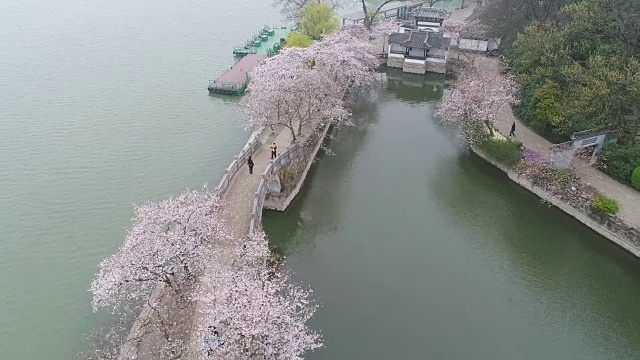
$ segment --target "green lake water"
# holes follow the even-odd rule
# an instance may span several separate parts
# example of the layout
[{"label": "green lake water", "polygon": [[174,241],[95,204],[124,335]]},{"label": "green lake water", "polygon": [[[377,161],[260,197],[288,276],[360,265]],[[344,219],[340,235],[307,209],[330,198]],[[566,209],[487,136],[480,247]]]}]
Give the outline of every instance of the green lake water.
[{"label": "green lake water", "polygon": [[[264,225],[275,244],[288,255],[288,266],[297,273],[295,279],[311,285],[323,306],[311,324],[325,333],[327,347],[311,355],[310,359],[633,359],[640,346],[640,268],[635,260],[563,214],[544,205],[483,162],[459,150],[454,135],[432,119],[433,103],[442,95],[439,80],[396,76],[374,105],[364,105],[354,112],[360,127],[337,130],[329,144],[336,156],[323,156],[312,171],[303,194],[286,214],[267,212]],[[91,312],[88,289],[100,260],[118,250],[133,213],[132,203],[168,198],[188,186],[215,185],[229,162],[247,140],[233,98],[207,96],[206,86],[233,64],[231,49],[280,16],[267,0],[171,2],[167,0],[143,1],[26,0],[0,3],[0,359],[71,359],[99,317]]]},{"label": "green lake water", "polygon": [[287,257],[287,264],[297,280],[312,286],[322,306],[311,324],[324,332],[327,347],[313,354],[310,359],[640,359],[640,265],[637,260],[563,213],[544,204],[488,164],[456,146],[456,136],[432,119],[435,103],[441,96],[439,82],[393,72],[387,92],[376,103],[356,111],[357,128],[338,129],[328,144],[336,156],[321,155],[303,193],[285,214],[266,212],[263,225],[273,242]]}]

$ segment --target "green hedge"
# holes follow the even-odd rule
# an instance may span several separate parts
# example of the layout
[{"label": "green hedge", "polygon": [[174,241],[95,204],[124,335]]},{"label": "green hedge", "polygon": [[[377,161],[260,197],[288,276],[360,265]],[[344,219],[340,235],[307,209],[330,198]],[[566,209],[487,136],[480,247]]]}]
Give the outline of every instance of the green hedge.
[{"label": "green hedge", "polygon": [[603,219],[610,215],[616,214],[619,210],[619,204],[615,200],[602,196],[598,196],[593,199],[590,205],[591,211],[597,218]]},{"label": "green hedge", "polygon": [[639,166],[635,168],[636,169],[632,172],[631,179],[631,183],[634,188],[638,190],[640,190],[640,166]]},{"label": "green hedge", "polygon": [[602,164],[602,171],[621,182],[632,186],[632,172],[634,172],[636,168],[640,167],[640,145],[625,148],[615,143],[610,143],[605,145],[600,157]]},{"label": "green hedge", "polygon": [[512,167],[516,165],[520,162],[522,154],[521,153],[521,148],[522,144],[520,142],[507,140],[496,140],[492,139],[484,142],[479,145],[480,149],[490,157],[503,164]]}]

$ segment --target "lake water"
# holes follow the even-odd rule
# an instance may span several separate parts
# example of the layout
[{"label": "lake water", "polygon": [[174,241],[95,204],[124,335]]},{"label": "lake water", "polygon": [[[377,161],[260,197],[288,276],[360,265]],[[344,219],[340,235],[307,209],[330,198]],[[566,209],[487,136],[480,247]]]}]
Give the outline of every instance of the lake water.
[{"label": "lake water", "polygon": [[378,102],[355,113],[359,128],[339,129],[328,144],[336,156],[321,156],[304,192],[286,214],[267,212],[264,221],[268,236],[288,258],[287,263],[299,281],[312,286],[322,306],[311,324],[325,333],[326,346],[308,359],[618,359],[640,359],[640,265],[637,260],[556,209],[551,209],[482,160],[459,149],[454,135],[432,119],[435,103],[442,95],[438,82],[392,72],[388,91]]},{"label": "lake water", "polygon": [[[441,96],[437,81],[424,84],[419,78],[393,84],[377,106],[365,106],[355,114],[362,127],[339,130],[330,145],[338,156],[322,158],[312,175],[305,193],[287,214],[267,214],[265,225],[274,242],[290,255],[288,265],[297,272],[296,278],[313,286],[323,306],[312,325],[326,333],[327,348],[310,356],[317,359],[458,358],[632,358],[632,350],[640,348],[637,306],[640,270],[635,261],[562,214],[544,206],[482,162],[458,151],[454,137],[431,119],[434,100]],[[268,0],[172,2],[167,0],[141,1],[28,0],[0,3],[0,283],[0,359],[71,359],[98,318],[91,311],[88,289],[100,260],[118,250],[133,213],[132,203],[169,198],[187,186],[199,187],[206,182],[214,185],[246,139],[233,98],[209,97],[206,85],[233,64],[232,49],[279,15]]]}]

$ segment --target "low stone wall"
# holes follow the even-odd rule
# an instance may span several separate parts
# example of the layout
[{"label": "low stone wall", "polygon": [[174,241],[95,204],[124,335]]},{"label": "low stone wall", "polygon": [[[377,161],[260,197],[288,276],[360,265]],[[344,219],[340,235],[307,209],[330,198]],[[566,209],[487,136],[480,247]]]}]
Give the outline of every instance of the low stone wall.
[{"label": "low stone wall", "polygon": [[262,144],[262,135],[265,128],[261,128],[252,133],[249,139],[243,148],[237,156],[234,156],[234,159],[225,171],[223,176],[215,190],[218,194],[223,195],[225,194],[234,176],[245,164],[249,156],[252,156],[255,152]]},{"label": "low stone wall", "polygon": [[403,71],[409,73],[421,74],[425,74],[426,72],[426,65],[423,63],[417,63],[409,61],[405,61],[403,65]]},{"label": "low stone wall", "polygon": [[398,68],[403,68],[404,60],[404,58],[389,56],[387,59],[387,67]]},{"label": "low stone wall", "polygon": [[447,65],[446,61],[440,62],[426,60],[426,71],[429,72],[437,73],[441,74],[445,74],[447,70]]},{"label": "low stone wall", "polygon": [[591,217],[586,209],[579,209],[568,204],[535,185],[505,166],[495,161],[476,147],[471,147],[472,152],[501,170],[506,173],[509,178],[519,185],[533,193],[543,200],[565,212],[617,245],[639,258],[640,258],[640,230],[626,224],[616,216],[612,216],[604,222],[600,222]]},{"label": "low stone wall", "polygon": [[282,169],[279,173],[283,188],[281,193],[268,193],[263,208],[278,211],[285,211],[300,191],[303,185],[307,175],[324,140],[332,124],[327,124],[320,130],[313,133],[301,147],[301,151],[298,157]]},{"label": "low stone wall", "polygon": [[301,146],[295,143],[290,146],[273,161],[272,159],[262,175],[262,178],[255,193],[252,210],[250,224],[249,233],[258,233],[262,228],[262,223],[261,221],[266,197],[269,191],[269,182],[273,180],[278,174],[280,170],[299,157],[301,152]]}]

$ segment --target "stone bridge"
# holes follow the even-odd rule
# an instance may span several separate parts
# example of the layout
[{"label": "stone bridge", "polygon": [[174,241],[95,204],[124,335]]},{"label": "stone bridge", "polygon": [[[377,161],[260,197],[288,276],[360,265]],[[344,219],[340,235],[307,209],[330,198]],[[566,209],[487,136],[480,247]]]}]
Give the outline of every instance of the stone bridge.
[{"label": "stone bridge", "polygon": [[[246,235],[259,232],[262,228],[262,212],[267,194],[271,192],[278,193],[282,190],[278,174],[281,169],[286,166],[299,156],[303,147],[297,143],[293,143],[289,129],[279,129],[275,132],[263,128],[253,133],[243,148],[226,169],[223,176],[215,190],[223,201],[227,223],[234,238],[241,238]],[[118,360],[145,358],[139,354],[141,343],[132,340],[141,336],[144,332],[144,322],[152,316],[150,306],[144,306],[129,332],[128,339],[120,350]],[[187,358],[194,359],[201,358],[201,341],[197,330],[192,333]],[[196,330],[202,326],[203,314],[202,304],[196,304],[191,329]],[[161,297],[164,289],[162,285],[154,290],[149,299],[150,304],[157,303]],[[278,153],[276,159],[271,159],[270,145],[275,142],[278,148]],[[254,174],[249,174],[247,163],[249,155],[254,162]],[[203,281],[206,283],[206,273]]]}]

